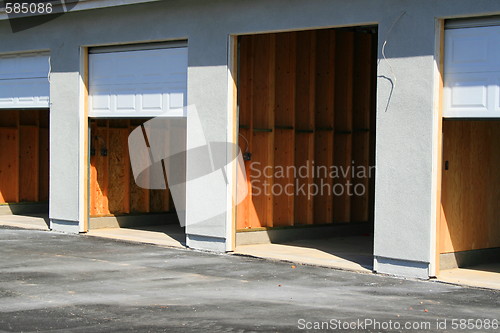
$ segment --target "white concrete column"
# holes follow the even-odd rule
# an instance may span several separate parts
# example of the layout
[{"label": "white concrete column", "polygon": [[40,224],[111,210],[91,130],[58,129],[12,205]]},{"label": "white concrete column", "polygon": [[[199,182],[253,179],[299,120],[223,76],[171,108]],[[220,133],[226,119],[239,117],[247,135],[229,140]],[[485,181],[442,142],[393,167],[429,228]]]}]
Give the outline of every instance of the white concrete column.
[{"label": "white concrete column", "polygon": [[[200,140],[206,140],[206,142],[226,142],[227,138],[228,119],[227,115],[228,99],[227,48],[227,34],[222,33],[208,36],[203,33],[188,40],[189,47],[188,92],[188,104],[195,107],[199,116],[199,123],[193,121],[188,112],[187,149],[187,178],[191,179],[195,169],[202,163],[211,163],[207,160],[198,160],[190,149],[200,145]],[[186,206],[186,223],[187,245],[193,248],[221,252],[226,251],[226,230],[227,216],[228,184],[213,180],[222,175],[221,171],[217,171],[212,174],[188,181],[186,188],[187,195]]]},{"label": "white concrete column", "polygon": [[[379,25],[379,52],[376,136],[375,223],[374,268],[377,272],[428,279],[430,273],[429,268],[431,263],[435,226],[433,210],[433,187],[434,89],[434,72],[435,25],[432,17],[424,18],[401,14],[392,16]],[[385,43],[385,59],[381,51]]]},{"label": "white concrete column", "polygon": [[51,54],[50,93],[50,159],[49,214],[51,230],[75,233],[80,231],[79,223],[81,219],[79,212],[81,207],[80,182],[80,170],[83,166],[80,159],[81,144],[80,135],[81,120],[80,113],[80,86],[81,80],[79,72],[80,57],[78,47],[62,47]]}]

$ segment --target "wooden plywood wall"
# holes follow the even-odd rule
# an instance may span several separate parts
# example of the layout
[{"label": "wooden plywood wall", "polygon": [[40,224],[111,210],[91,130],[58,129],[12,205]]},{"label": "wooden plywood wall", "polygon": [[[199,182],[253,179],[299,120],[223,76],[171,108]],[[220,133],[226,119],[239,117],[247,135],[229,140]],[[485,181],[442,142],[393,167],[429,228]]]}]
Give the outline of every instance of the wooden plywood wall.
[{"label": "wooden plywood wall", "polygon": [[131,131],[142,124],[146,120],[91,120],[90,185],[90,217],[121,215],[132,213],[158,213],[172,211],[173,205],[169,190],[150,190],[141,188],[136,185],[131,168],[128,149],[128,137]]},{"label": "wooden plywood wall", "polygon": [[500,120],[445,120],[443,124],[443,160],[442,183],[442,196],[439,245],[440,253],[446,253],[488,248],[500,247]]},{"label": "wooden plywood wall", "polygon": [[[340,178],[333,178],[328,174],[309,174],[302,177],[294,177],[292,173],[270,177],[251,169],[271,166],[275,172],[277,167],[293,166],[297,169],[306,165],[347,167],[354,165],[369,167],[374,160],[373,143],[375,133],[373,124],[375,83],[376,35],[365,31],[330,30],[323,30],[240,36],[239,41],[239,75],[238,79],[239,141],[241,150],[251,154],[251,160],[245,162],[248,179],[248,188],[252,193],[237,206],[237,229],[244,229],[312,224],[326,224],[338,222],[364,222],[370,219],[370,189],[371,183],[369,179],[351,179],[350,174]],[[360,196],[350,196],[346,193],[335,196],[329,191],[313,196],[298,190],[316,184],[318,188],[325,184],[331,188],[337,183],[344,185],[347,181],[365,186],[367,192]],[[266,190],[273,187],[277,189],[286,187],[289,193]]]},{"label": "wooden plywood wall", "polygon": [[48,110],[1,110],[0,115],[0,203],[37,202],[48,201],[49,161]]}]

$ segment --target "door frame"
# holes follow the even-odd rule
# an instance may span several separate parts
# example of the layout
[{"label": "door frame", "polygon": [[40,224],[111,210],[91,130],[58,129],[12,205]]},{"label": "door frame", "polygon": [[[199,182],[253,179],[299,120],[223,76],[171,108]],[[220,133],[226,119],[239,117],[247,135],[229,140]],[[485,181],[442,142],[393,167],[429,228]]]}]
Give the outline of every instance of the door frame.
[{"label": "door frame", "polygon": [[430,260],[429,271],[429,277],[437,277],[439,274],[440,258],[440,254],[441,220],[441,198],[443,143],[442,128],[443,118],[442,114],[443,108],[444,68],[444,51],[445,20],[439,17],[435,22],[435,29],[436,33],[435,38],[434,94],[433,121],[433,157],[432,188],[432,201],[431,212],[432,214]]}]

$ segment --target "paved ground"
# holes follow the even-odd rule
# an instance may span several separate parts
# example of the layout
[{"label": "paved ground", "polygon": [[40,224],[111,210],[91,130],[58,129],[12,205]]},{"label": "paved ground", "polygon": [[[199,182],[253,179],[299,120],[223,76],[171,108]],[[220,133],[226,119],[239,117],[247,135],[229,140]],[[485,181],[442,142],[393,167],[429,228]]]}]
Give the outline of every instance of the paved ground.
[{"label": "paved ground", "polygon": [[[436,330],[436,320],[447,320],[447,331],[452,331],[452,319],[500,319],[500,292],[452,286],[440,283],[405,280],[370,274],[353,273],[318,267],[303,266],[230,255],[217,255],[150,245],[143,245],[79,235],[73,236],[50,232],[14,229],[2,227],[0,231],[0,332],[60,331],[66,332],[290,332],[319,321],[341,320],[347,322],[375,318],[379,325],[390,325],[386,321],[392,320],[392,325],[431,323],[431,332]],[[365,331],[385,331],[372,326],[364,326]],[[352,332],[356,329],[349,329],[342,332]],[[498,332],[494,330],[482,330],[488,332]]]}]

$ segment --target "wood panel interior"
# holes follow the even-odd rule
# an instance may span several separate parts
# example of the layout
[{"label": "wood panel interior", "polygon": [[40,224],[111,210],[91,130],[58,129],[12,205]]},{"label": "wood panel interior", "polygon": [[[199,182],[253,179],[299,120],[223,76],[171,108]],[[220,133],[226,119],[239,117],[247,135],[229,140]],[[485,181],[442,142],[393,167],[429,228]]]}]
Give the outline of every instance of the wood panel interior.
[{"label": "wood panel interior", "polygon": [[[237,231],[254,229],[303,225],[360,222],[372,222],[373,199],[373,180],[369,177],[358,177],[350,172],[340,172],[340,167],[345,171],[360,166],[369,171],[374,164],[376,55],[376,28],[358,28],[354,29],[332,29],[239,36],[238,98],[239,120],[239,142],[241,150],[251,157],[245,161],[249,194],[237,207]],[[366,189],[361,195],[349,195],[345,189],[343,193],[333,194],[336,185],[344,189],[357,185]],[[297,176],[301,167],[315,171]],[[299,190],[313,187],[320,193]],[[337,167],[337,177],[332,176],[333,166]]]},{"label": "wood panel interior", "polygon": [[446,253],[500,247],[500,120],[443,120],[443,160],[441,206],[441,216],[439,246],[440,253]]},{"label": "wood panel interior", "polygon": [[49,139],[48,124],[49,110],[0,110],[0,204],[6,204],[24,202],[43,202],[48,201],[49,167]]},{"label": "wood panel interior", "polygon": [[90,124],[91,131],[90,164],[90,217],[117,216],[129,214],[162,213],[173,212],[175,208],[169,190],[152,190],[139,187],[135,182],[131,168],[128,147],[128,135],[148,119],[91,119]]}]

